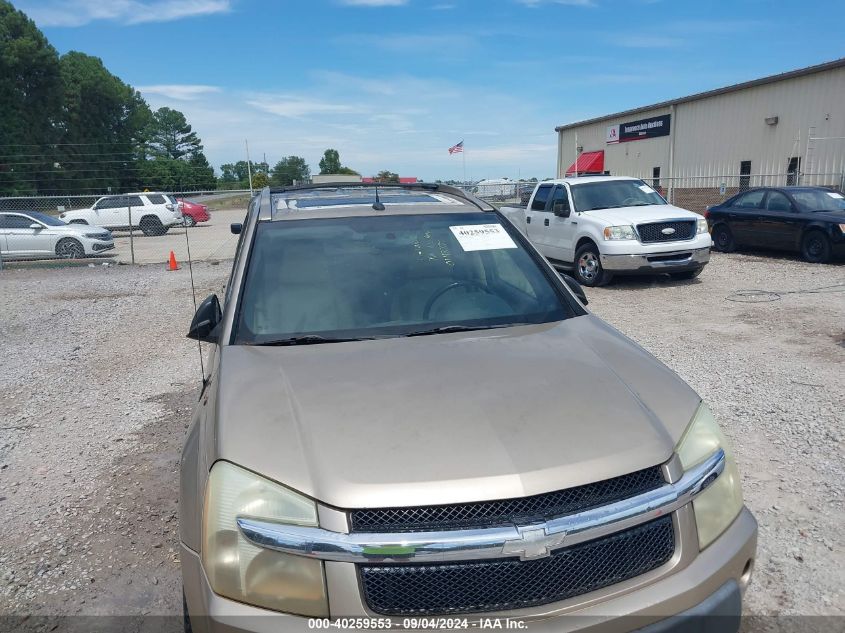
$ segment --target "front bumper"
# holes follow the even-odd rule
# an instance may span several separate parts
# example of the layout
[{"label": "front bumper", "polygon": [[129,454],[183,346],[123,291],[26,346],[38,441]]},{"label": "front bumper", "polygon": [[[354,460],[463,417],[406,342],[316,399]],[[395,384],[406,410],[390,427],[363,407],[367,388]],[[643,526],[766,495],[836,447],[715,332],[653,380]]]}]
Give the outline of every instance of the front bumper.
[{"label": "front bumper", "polygon": [[94,255],[116,248],[113,239],[105,240],[83,239],[85,240],[81,240],[86,255]]},{"label": "front bumper", "polygon": [[600,258],[602,267],[606,270],[616,273],[630,273],[634,274],[645,273],[666,273],[690,271],[700,268],[707,264],[710,258],[710,247],[702,248],[675,250],[667,252],[656,252],[637,254],[602,254]]},{"label": "front bumper", "polygon": [[[756,550],[757,523],[748,510],[744,508],[731,526],[713,543],[679,570],[649,582],[644,579],[634,579],[592,594],[585,594],[568,601],[507,613],[454,616],[472,622],[500,617],[504,628],[508,628],[505,619],[522,619],[532,632],[587,631],[627,632],[645,628],[648,633],[666,633],[677,630],[671,626],[702,626],[701,621],[712,622],[719,632],[733,633],[738,625],[741,602],[740,596],[749,582]],[[236,632],[305,631],[315,628],[309,619],[267,611],[218,596],[211,589],[197,553],[182,545],[181,556],[185,594],[194,630],[198,633]],[[332,618],[368,619],[376,622],[390,619],[369,613],[361,601],[356,568],[350,563],[328,562],[326,566],[326,578]],[[682,532],[696,533],[690,507],[678,511]],[[391,618],[391,628],[401,630],[404,618]],[[705,627],[692,630],[707,633],[712,629]],[[357,628],[379,628],[363,625]]]}]

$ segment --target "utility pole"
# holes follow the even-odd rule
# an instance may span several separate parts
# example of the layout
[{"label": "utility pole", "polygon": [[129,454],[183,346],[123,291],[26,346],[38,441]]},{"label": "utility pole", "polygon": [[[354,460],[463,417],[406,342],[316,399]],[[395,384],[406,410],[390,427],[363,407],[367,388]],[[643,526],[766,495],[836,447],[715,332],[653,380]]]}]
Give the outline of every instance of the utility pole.
[{"label": "utility pole", "polygon": [[250,157],[249,153],[248,140],[245,139],[245,143],[247,159],[248,172],[249,184],[250,192],[251,196],[254,195],[252,178]]}]

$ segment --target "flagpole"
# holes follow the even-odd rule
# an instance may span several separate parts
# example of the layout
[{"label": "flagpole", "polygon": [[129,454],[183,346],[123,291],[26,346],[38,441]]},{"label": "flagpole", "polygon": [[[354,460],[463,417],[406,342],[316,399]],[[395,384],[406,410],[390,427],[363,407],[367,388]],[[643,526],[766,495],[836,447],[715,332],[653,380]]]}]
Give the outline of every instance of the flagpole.
[{"label": "flagpole", "polygon": [[463,146],[462,144],[462,149],[463,173],[463,179],[464,185],[466,188],[467,184],[466,175],[466,147],[464,142],[462,140]]}]

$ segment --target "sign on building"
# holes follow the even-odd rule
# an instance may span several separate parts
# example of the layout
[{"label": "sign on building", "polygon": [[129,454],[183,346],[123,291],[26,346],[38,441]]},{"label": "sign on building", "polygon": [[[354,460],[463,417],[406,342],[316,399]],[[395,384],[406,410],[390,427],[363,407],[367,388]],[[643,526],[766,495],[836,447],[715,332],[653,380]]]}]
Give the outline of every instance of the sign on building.
[{"label": "sign on building", "polygon": [[664,136],[668,136],[670,133],[671,115],[668,114],[660,116],[624,123],[608,127],[606,135],[606,143],[609,144],[654,138]]}]

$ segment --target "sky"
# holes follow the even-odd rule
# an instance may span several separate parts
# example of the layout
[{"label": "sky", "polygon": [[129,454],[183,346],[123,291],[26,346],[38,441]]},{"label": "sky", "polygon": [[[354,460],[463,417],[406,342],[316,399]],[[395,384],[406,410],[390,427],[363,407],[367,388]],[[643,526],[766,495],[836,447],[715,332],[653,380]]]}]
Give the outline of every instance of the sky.
[{"label": "sky", "polygon": [[[314,172],[325,148],[337,148],[344,164],[368,176],[383,169],[428,180],[469,178],[543,178],[555,175],[556,126],[844,57],[845,1],[823,0],[802,3],[747,0],[724,2],[669,0],[11,0],[34,20],[61,54],[72,49],[100,57],[111,72],[139,90],[153,108],[166,106],[183,111],[204,143],[206,155],[214,166],[246,158],[245,139],[252,159],[273,162],[286,155],[304,156]],[[462,139],[467,152],[450,156],[447,149]]]}]

